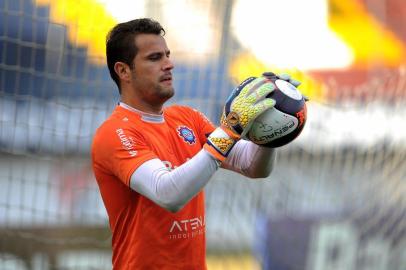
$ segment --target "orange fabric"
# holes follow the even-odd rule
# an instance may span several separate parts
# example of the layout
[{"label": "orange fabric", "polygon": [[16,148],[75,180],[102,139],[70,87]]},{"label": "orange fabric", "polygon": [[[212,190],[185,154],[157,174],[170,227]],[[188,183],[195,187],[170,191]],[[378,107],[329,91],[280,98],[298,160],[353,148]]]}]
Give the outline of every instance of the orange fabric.
[{"label": "orange fabric", "polygon": [[157,123],[145,122],[138,113],[117,106],[111,116],[97,129],[92,146],[92,160],[94,173],[109,217],[109,221],[113,236],[112,240],[113,254],[113,269],[206,269],[205,256],[205,220],[204,197],[203,191],[199,192],[179,213],[172,213],[160,207],[147,198],[129,188],[131,174],[144,162],[154,158],[159,158],[171,169],[181,165],[201,150],[206,140],[206,135],[212,132],[215,128],[207,119],[198,112],[190,108],[181,106],[172,106],[164,110],[165,123]]},{"label": "orange fabric", "polygon": [[235,140],[239,140],[240,139],[240,135],[238,134],[237,134],[230,129],[226,126],[222,126],[221,128],[233,139]]},{"label": "orange fabric", "polygon": [[210,153],[214,158],[221,162],[224,162],[226,159],[226,157],[222,155],[218,152],[217,151],[214,147],[208,144],[205,144],[204,147],[204,149]]}]

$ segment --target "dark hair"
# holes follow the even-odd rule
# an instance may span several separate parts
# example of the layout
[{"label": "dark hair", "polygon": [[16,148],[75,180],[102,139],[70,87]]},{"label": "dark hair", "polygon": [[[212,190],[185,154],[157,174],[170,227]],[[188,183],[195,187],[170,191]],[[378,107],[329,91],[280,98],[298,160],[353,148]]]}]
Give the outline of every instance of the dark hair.
[{"label": "dark hair", "polygon": [[121,92],[120,83],[119,78],[114,69],[115,62],[123,62],[127,64],[133,69],[133,64],[132,62],[137,53],[138,49],[135,45],[135,37],[139,34],[148,34],[165,35],[165,31],[161,25],[155,20],[147,18],[141,18],[118,24],[108,33],[106,40],[106,51],[107,63],[110,75],[118,87],[120,94]]}]

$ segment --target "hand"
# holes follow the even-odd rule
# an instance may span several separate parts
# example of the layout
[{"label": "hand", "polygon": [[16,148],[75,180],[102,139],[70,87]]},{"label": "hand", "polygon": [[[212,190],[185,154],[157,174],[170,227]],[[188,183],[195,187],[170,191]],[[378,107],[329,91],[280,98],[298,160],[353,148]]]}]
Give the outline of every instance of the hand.
[{"label": "hand", "polygon": [[[286,81],[290,83],[296,87],[296,88],[300,86],[301,84],[301,82],[292,78],[291,75],[284,73],[282,73],[278,75],[272,72],[264,72],[262,75],[262,76],[270,78],[275,77]],[[309,100],[306,96],[302,94],[306,102],[307,101]]]},{"label": "hand", "polygon": [[298,87],[301,83],[301,82],[292,78],[291,77],[289,74],[284,73],[278,74],[278,75],[272,72],[265,72],[261,75],[268,78],[271,78],[275,77],[286,81],[290,83],[296,87]]},{"label": "hand", "polygon": [[274,85],[270,83],[268,78],[264,76],[258,77],[260,78],[251,77],[242,82],[230,95],[225,104],[221,118],[221,126],[211,133],[204,148],[218,160],[223,161],[225,160],[233,146],[240,138],[245,136],[253,122],[258,116],[268,109],[273,107],[275,104],[275,100],[265,97],[274,90]]},{"label": "hand", "polygon": [[264,98],[274,90],[274,85],[264,76],[257,78],[255,77],[251,77],[242,82],[231,94],[227,100],[223,110],[223,113],[221,117],[221,125],[224,129],[228,129],[237,136],[242,137],[248,132],[253,120],[259,116],[262,113],[275,105],[275,101],[270,98]]}]

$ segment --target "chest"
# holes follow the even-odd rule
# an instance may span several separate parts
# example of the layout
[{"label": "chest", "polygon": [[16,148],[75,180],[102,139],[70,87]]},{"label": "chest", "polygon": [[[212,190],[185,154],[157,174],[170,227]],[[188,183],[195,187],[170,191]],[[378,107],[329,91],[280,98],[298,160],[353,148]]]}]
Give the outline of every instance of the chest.
[{"label": "chest", "polygon": [[202,144],[199,139],[199,132],[192,123],[183,123],[168,121],[165,122],[158,125],[146,125],[143,129],[144,137],[151,150],[163,161],[169,162],[171,167],[179,166],[194,156],[197,152],[201,150]]}]

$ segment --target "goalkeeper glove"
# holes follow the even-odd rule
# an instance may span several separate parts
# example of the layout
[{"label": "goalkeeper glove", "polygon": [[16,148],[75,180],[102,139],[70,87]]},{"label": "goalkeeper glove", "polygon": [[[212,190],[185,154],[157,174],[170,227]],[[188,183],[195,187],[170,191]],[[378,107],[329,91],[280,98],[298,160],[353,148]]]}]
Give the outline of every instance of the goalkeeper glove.
[{"label": "goalkeeper glove", "polygon": [[[291,75],[284,73],[283,73],[276,75],[275,73],[271,72],[264,72],[262,75],[262,76],[270,78],[281,79],[286,81],[290,83],[297,88],[298,87],[301,85],[301,82],[292,78]],[[305,100],[305,101],[309,101],[309,100],[306,96],[301,93]]]},{"label": "goalkeeper glove", "polygon": [[245,136],[253,122],[258,116],[268,109],[273,107],[275,105],[275,101],[270,98],[264,98],[274,90],[274,86],[266,76],[258,77],[251,77],[242,82],[231,94],[227,100],[220,120],[221,124],[217,129],[210,134],[204,147],[208,152],[218,160],[222,162],[226,159],[231,149],[240,138]]}]

